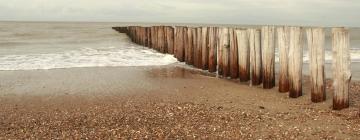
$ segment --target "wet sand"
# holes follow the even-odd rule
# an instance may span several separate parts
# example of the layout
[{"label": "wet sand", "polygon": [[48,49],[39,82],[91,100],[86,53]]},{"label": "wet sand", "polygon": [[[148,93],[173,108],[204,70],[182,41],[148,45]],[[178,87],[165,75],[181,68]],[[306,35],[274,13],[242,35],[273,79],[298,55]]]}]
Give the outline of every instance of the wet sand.
[{"label": "wet sand", "polygon": [[41,138],[45,139],[50,138],[92,138],[157,138],[176,139],[180,138],[195,139],[203,139],[207,138],[220,139],[224,138],[235,139],[274,139],[278,138],[285,139],[332,139],[336,138],[341,139],[350,138],[355,139],[360,137],[360,118],[358,113],[360,106],[360,82],[352,82],[350,95],[351,101],[351,108],[340,111],[331,111],[331,90],[330,81],[328,81],[327,92],[328,99],[322,103],[311,103],[309,94],[308,79],[304,79],[304,96],[296,99],[291,99],[284,93],[278,93],[276,88],[269,90],[264,90],[260,87],[249,87],[247,83],[240,83],[234,80],[217,79],[210,74],[183,68],[177,65],[156,67],[124,67],[80,68],[25,71],[0,71],[0,139]]}]

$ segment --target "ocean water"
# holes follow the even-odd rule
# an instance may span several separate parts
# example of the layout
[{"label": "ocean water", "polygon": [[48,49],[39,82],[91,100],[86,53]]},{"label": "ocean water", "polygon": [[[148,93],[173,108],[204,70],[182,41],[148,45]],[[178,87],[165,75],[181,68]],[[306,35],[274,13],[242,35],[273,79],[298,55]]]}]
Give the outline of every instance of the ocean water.
[{"label": "ocean water", "polygon": [[61,68],[84,67],[119,66],[138,66],[161,65],[167,65],[176,62],[176,59],[171,55],[159,53],[151,49],[146,48],[133,43],[126,35],[117,33],[110,28],[115,25],[108,23],[33,23],[11,22],[0,22],[0,70],[25,70],[48,69]]},{"label": "ocean water", "polygon": [[[47,23],[27,22],[0,22],[0,70],[25,70],[48,69],[61,68],[84,67],[119,66],[136,66],[167,65],[177,62],[175,58],[171,55],[159,53],[151,49],[132,43],[126,35],[115,32],[110,27],[126,25],[125,23],[61,23],[51,22]],[[360,28],[350,28],[351,40],[351,58],[354,63],[355,67],[359,67],[357,62],[360,62]],[[326,63],[331,63],[331,43],[330,30],[326,29]],[[304,62],[307,63],[309,59],[306,44],[304,47]],[[278,61],[278,53],[276,50],[276,61]],[[151,25],[142,23],[137,25]],[[137,23],[126,23],[132,25]],[[190,25],[194,27],[199,25]],[[236,27],[238,25],[230,25]]]}]

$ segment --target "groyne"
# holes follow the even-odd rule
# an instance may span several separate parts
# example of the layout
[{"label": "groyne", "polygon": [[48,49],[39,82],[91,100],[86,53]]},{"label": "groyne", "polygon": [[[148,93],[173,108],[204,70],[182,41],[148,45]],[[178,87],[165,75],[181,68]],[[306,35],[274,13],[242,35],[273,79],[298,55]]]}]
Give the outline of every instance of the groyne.
[{"label": "groyne", "polygon": [[[325,78],[324,68],[325,58],[324,52],[325,38],[324,27],[308,27],[268,26],[245,28],[219,27],[154,26],[149,27],[135,26],[127,26],[125,27],[112,27],[118,32],[127,34],[133,42],[153,49],[163,53],[172,54],[180,61],[199,69],[215,72],[221,77],[226,78],[237,79],[241,82],[248,82],[252,85],[262,85],[264,90],[275,88],[276,82],[279,82],[279,92],[288,93],[290,98],[297,98],[303,95],[302,86],[302,80],[303,50],[306,43],[307,45],[310,58],[309,64],[311,93],[311,101],[315,103],[326,101]],[[349,107],[349,88],[351,77],[350,64],[351,66],[349,47],[350,49],[350,39],[348,29],[341,27],[335,27],[331,29],[332,35],[332,50],[333,54],[332,63],[334,93],[333,100],[333,110],[339,110]],[[275,77],[275,50],[276,46],[279,50],[279,59],[280,71],[278,81]]]}]

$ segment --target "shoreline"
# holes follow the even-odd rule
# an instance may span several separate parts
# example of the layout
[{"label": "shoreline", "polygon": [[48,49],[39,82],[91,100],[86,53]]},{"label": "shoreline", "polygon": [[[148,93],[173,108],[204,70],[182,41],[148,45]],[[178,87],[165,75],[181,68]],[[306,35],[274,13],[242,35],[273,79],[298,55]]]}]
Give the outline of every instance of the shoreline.
[{"label": "shoreline", "polygon": [[[171,64],[165,65],[156,65],[136,66],[103,66],[79,67],[59,68],[41,69],[21,70],[0,70],[0,72],[13,72],[20,71],[24,72],[31,71],[42,71],[61,70],[73,69],[98,68],[147,68],[166,67],[170,67],[175,66],[184,68],[195,71],[200,71],[204,73],[212,74],[214,73],[211,73],[206,70],[198,69],[193,66],[189,65],[187,65],[183,62],[176,62]],[[351,67],[352,76],[352,80],[350,81],[354,81],[356,82],[360,81],[360,62],[352,62]],[[327,80],[330,80],[332,77],[332,68],[331,63],[325,63],[325,75]],[[303,72],[302,76],[304,77],[308,77],[309,75],[309,69],[308,67],[309,63],[303,63]],[[279,72],[279,64],[277,61],[275,64],[275,72],[277,76]]]},{"label": "shoreline", "polygon": [[255,139],[297,138],[301,139],[336,138],[343,139],[360,137],[360,122],[359,111],[360,105],[359,82],[352,83],[350,94],[351,104],[350,108],[339,111],[331,110],[331,87],[326,88],[328,97],[326,101],[321,103],[311,103],[308,85],[304,77],[304,96],[294,99],[288,98],[288,94],[277,92],[277,87],[269,90],[264,90],[261,86],[251,87],[240,81],[220,79],[199,70],[185,69],[178,65],[169,65],[167,66],[145,67],[78,68],[35,71],[18,71],[8,72],[0,71],[0,100],[0,138],[122,138],[198,138],[202,139],[213,138],[243,139],[248,138]]}]

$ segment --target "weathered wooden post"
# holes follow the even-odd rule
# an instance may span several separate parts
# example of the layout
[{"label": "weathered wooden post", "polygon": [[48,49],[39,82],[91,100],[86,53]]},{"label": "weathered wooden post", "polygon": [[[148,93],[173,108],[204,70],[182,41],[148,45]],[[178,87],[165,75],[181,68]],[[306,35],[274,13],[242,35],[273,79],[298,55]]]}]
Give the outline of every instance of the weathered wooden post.
[{"label": "weathered wooden post", "polygon": [[263,81],[263,88],[266,89],[270,89],[274,87],[275,85],[275,58],[274,35],[274,27],[272,26],[263,26],[261,30],[261,35],[262,43],[261,41],[262,51],[262,67],[263,73],[262,71]]},{"label": "weathered wooden post", "polygon": [[290,34],[289,29],[288,27],[278,27],[276,31],[277,31],[277,46],[279,50],[279,66],[280,64],[279,73],[279,92],[288,92],[289,90],[288,68],[288,59],[289,52],[288,54],[289,44],[289,38]]},{"label": "weathered wooden post", "polygon": [[236,33],[235,29],[231,28],[229,30],[230,51],[230,60],[229,58],[230,64],[230,77],[234,79],[238,78],[239,74],[238,56],[238,42]]},{"label": "weathered wooden post", "polygon": [[188,27],[186,31],[187,38],[186,41],[187,50],[185,52],[187,57],[185,58],[186,60],[186,64],[191,65],[193,65],[193,52],[194,54],[193,49],[193,29],[192,27]]},{"label": "weathered wooden post", "polygon": [[217,37],[216,30],[217,32],[217,27],[208,27],[208,38],[209,42],[208,40],[209,54],[209,63],[208,61],[209,72],[216,72],[217,68],[216,70],[217,64],[217,47],[216,43],[217,41]]},{"label": "weathered wooden post", "polygon": [[218,74],[224,76],[222,77],[227,77],[230,75],[229,58],[230,50],[229,33],[229,29],[226,27],[221,27],[219,30],[219,39],[218,56]]},{"label": "weathered wooden post", "polygon": [[202,56],[201,62],[202,60],[201,64],[202,66],[200,67],[204,70],[208,70],[208,54],[209,56],[208,44],[207,44],[208,42],[207,31],[208,33],[207,28],[208,27],[202,27],[202,33],[201,48],[201,54],[202,52],[201,56]]},{"label": "weathered wooden post", "polygon": [[197,49],[197,43],[198,45],[197,38],[197,29],[198,28],[194,27],[191,29],[192,43],[193,41],[192,48],[192,57],[191,59],[193,60],[191,60],[194,67],[198,66],[197,65],[197,60],[196,62],[197,58],[197,51],[196,53]]},{"label": "weathered wooden post", "polygon": [[184,48],[184,61],[187,65],[188,63],[188,58],[189,52],[188,54],[189,48],[187,44],[188,44],[188,38],[187,31],[188,27],[184,27],[183,30],[183,34]]},{"label": "weathered wooden post", "polygon": [[141,44],[141,45],[146,46],[146,41],[145,43],[146,37],[146,30],[145,29],[147,28],[143,27],[140,27],[140,34],[141,40],[140,38],[141,42],[140,40]]},{"label": "weathered wooden post", "polygon": [[133,26],[131,29],[132,29],[131,32],[132,30],[131,34],[131,37],[134,43],[137,43],[136,36],[136,27]]},{"label": "weathered wooden post", "polygon": [[174,54],[174,28],[170,26],[169,25],[166,29],[166,39],[168,51],[169,54]]},{"label": "weathered wooden post", "polygon": [[183,29],[184,27],[177,26],[176,28],[175,39],[175,54],[177,55],[175,55],[178,60],[178,61],[183,62],[184,60],[184,34],[183,36],[184,29]]},{"label": "weathered wooden post", "polygon": [[194,57],[195,57],[194,61],[196,69],[197,68],[201,68],[202,66],[202,45],[201,47],[202,43],[202,29],[201,27],[197,27],[196,30],[197,31],[196,36],[196,40],[197,38],[196,42]]},{"label": "weathered wooden post", "polygon": [[262,61],[261,42],[261,34],[260,30],[256,29],[248,29],[249,39],[250,56],[250,60],[251,68],[250,66],[251,72],[251,85],[260,85],[262,82]]},{"label": "weathered wooden post", "polygon": [[250,80],[250,54],[249,41],[249,37],[247,31],[248,30],[241,29],[237,29],[236,32],[238,47],[238,52],[237,52],[239,57],[238,59],[239,71],[238,71],[241,83],[242,82],[246,82]]},{"label": "weathered wooden post", "polygon": [[157,33],[156,39],[156,41],[157,39],[156,44],[157,42],[155,50],[160,51],[161,47],[160,43],[161,45],[161,43],[159,35],[160,37],[159,33],[160,34],[159,30],[160,26],[156,26],[156,35]]},{"label": "weathered wooden post", "polygon": [[133,40],[134,42],[132,34],[133,33],[133,29],[132,26],[129,26],[128,28],[128,32],[129,31],[127,35],[128,35],[132,42]]},{"label": "weathered wooden post", "polygon": [[332,51],[333,57],[332,61],[333,81],[334,90],[333,103],[333,109],[336,110],[340,110],[344,108],[348,108],[349,106],[349,92],[351,77],[351,68],[350,70],[351,64],[350,53],[349,49],[350,49],[350,39],[348,30],[344,28],[332,28]]},{"label": "weathered wooden post", "polygon": [[152,39],[152,43],[151,48],[156,49],[157,47],[157,33],[156,28],[154,25],[151,29],[152,34],[151,35]]},{"label": "weathered wooden post", "polygon": [[294,98],[298,98],[296,97],[302,96],[302,74],[303,54],[303,35],[302,28],[300,27],[290,27],[290,35],[289,58],[289,97]]},{"label": "weathered wooden post", "polygon": [[135,29],[136,34],[135,35],[136,39],[136,43],[140,45],[141,45],[141,35],[140,37],[141,31],[141,27],[137,26]]},{"label": "weathered wooden post", "polygon": [[165,37],[164,30],[164,26],[159,26],[158,29],[158,43],[159,47],[158,51],[162,53],[167,53],[167,49],[165,45]]},{"label": "weathered wooden post", "polygon": [[144,46],[149,47],[150,47],[151,41],[151,33],[150,29],[152,28],[148,27],[147,27],[145,28],[146,32],[146,45]]},{"label": "weathered wooden post", "polygon": [[311,94],[311,98],[312,102],[321,102],[326,100],[325,81],[324,65],[325,59],[325,49],[324,51],[325,43],[325,33],[323,28],[309,28],[306,30],[307,32],[308,50],[309,54],[309,63]]},{"label": "weathered wooden post", "polygon": [[131,32],[130,33],[130,37],[132,41],[132,42],[136,43],[136,36],[135,38],[136,33],[135,29],[136,29],[133,25],[131,28],[130,26]]},{"label": "weathered wooden post", "polygon": [[142,37],[142,45],[145,46],[146,46],[146,27],[141,27]]},{"label": "weathered wooden post", "polygon": [[219,27],[217,33],[218,38],[216,44],[217,42],[217,65],[218,63],[217,68],[217,74],[222,76],[223,74],[223,52],[224,44],[226,47],[227,43],[222,40],[224,40],[223,33],[224,31],[222,30],[227,30],[223,27]]}]

